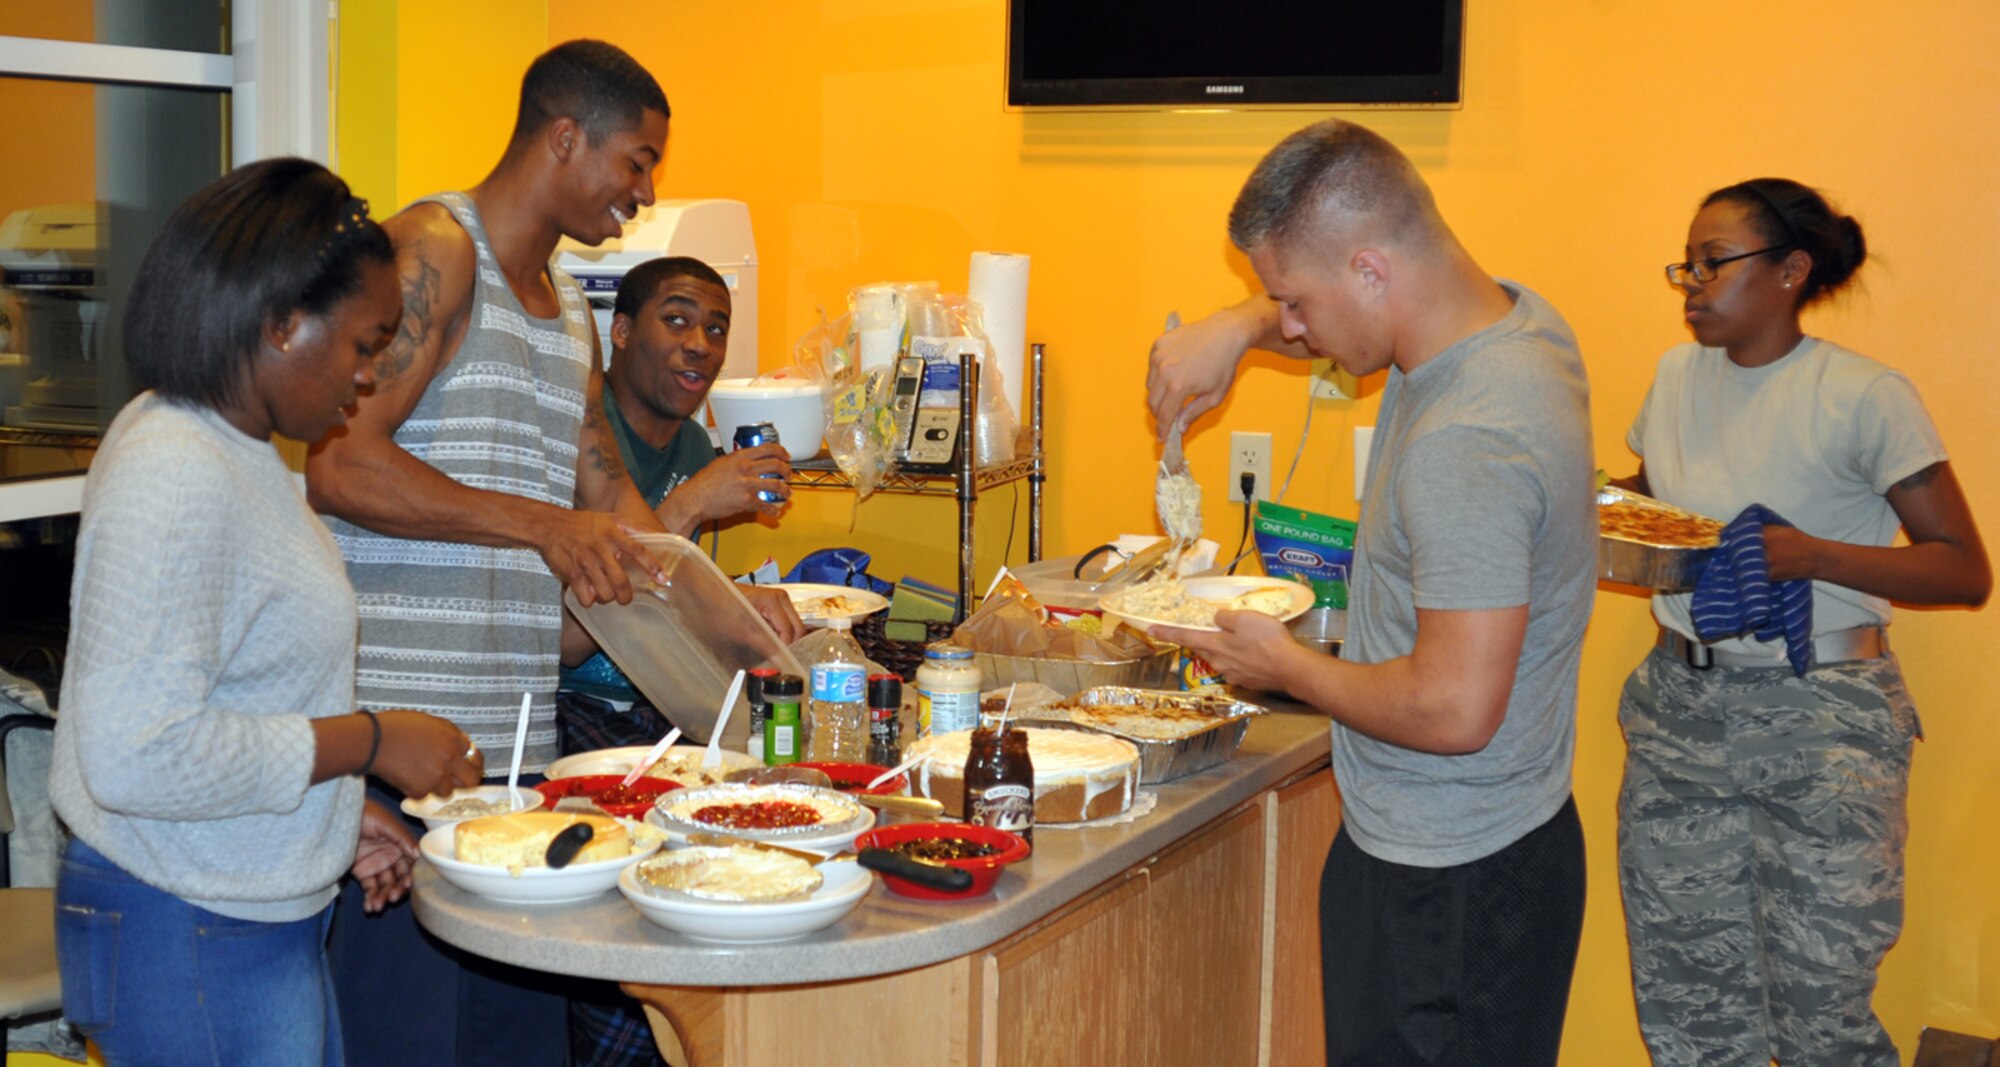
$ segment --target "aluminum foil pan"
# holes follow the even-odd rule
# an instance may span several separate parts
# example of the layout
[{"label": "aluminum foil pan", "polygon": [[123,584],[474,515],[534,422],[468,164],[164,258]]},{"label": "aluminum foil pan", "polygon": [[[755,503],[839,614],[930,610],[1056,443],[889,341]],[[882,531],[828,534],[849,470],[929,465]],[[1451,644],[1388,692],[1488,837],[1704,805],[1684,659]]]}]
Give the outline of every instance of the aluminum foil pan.
[{"label": "aluminum foil pan", "polygon": [[[756,840],[786,842],[831,837],[862,831],[873,823],[872,813],[848,796],[836,790],[794,783],[751,786],[731,783],[672,791],[661,796],[645,821],[683,836],[693,833],[722,833]],[[704,822],[691,818],[688,813],[707,805],[751,803],[776,800],[808,803],[823,810],[822,821],[808,825],[759,829]]]},{"label": "aluminum foil pan", "polygon": [[[1693,589],[1714,550],[1655,544],[1623,537],[1601,534],[1598,544],[1598,578],[1666,592],[1685,592]],[[1680,515],[1692,514],[1647,496],[1608,486],[1598,492],[1597,501],[1599,505],[1614,502]]]},{"label": "aluminum foil pan", "polygon": [[1169,645],[1150,655],[1131,660],[1100,662],[982,653],[975,653],[974,662],[980,669],[985,689],[999,688],[1015,682],[1041,682],[1067,696],[1092,687],[1115,686],[1144,688],[1171,685],[1178,669],[1179,649]]},{"label": "aluminum foil pan", "polygon": [[1079,693],[1066,703],[1087,706],[1143,705],[1180,707],[1222,716],[1221,720],[1190,735],[1171,740],[1145,738],[1110,729],[1046,717],[1061,713],[1058,705],[1036,710],[1038,719],[1024,720],[1035,725],[1108,733],[1133,743],[1139,751],[1139,783],[1154,784],[1184,777],[1223,764],[1236,753],[1248,728],[1248,716],[1267,712],[1262,706],[1219,694],[1172,692],[1102,685]]}]

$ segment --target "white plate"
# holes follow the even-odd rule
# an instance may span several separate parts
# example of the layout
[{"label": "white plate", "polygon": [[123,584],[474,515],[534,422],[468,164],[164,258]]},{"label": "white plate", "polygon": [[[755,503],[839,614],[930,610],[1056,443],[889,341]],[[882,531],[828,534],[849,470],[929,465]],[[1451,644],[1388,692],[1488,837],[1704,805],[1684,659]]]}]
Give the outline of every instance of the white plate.
[{"label": "white plate", "polygon": [[636,864],[622,869],[616,883],[621,892],[648,920],[695,940],[732,943],[760,943],[787,940],[828,927],[842,920],[863,900],[873,885],[874,875],[850,860],[822,864],[823,885],[806,899],[765,904],[703,901],[660,893],[640,881]]},{"label": "white plate", "polygon": [[[508,794],[506,785],[482,785],[475,787],[458,789],[448,796],[438,797],[405,798],[399,806],[405,814],[422,820],[428,830],[434,830],[441,826],[449,826],[465,819],[482,816],[442,816],[438,814],[439,809],[456,800],[471,798],[497,803],[504,802]],[[542,806],[545,799],[541,793],[529,787],[516,787],[516,802],[511,811],[535,810]]]},{"label": "white plate", "polygon": [[[889,601],[883,596],[868,590],[831,584],[809,583],[778,583],[768,587],[784,591],[807,624],[813,627],[823,627],[832,618],[858,619],[881,611],[889,607]],[[829,612],[821,601],[836,596],[847,599],[850,610]]]},{"label": "white plate", "polygon": [[626,857],[587,863],[573,863],[561,869],[529,868],[514,876],[507,868],[462,862],[455,856],[455,823],[428,831],[419,842],[422,854],[447,882],[481,897],[501,902],[523,904],[552,904],[586,900],[616,886],[620,870],[657,852],[662,842],[647,835],[643,842],[635,839],[633,852]]},{"label": "white plate", "polygon": [[[1297,618],[1313,605],[1314,591],[1303,584],[1285,579],[1255,576],[1215,576],[1183,579],[1181,583],[1191,597],[1224,603],[1244,593],[1263,588],[1277,588],[1288,592],[1290,600],[1286,610],[1276,617],[1282,622]],[[1174,626],[1195,631],[1220,632],[1216,626],[1179,623],[1124,611],[1116,606],[1123,595],[1131,591],[1127,589],[1108,594],[1100,600],[1100,606],[1106,615],[1115,618],[1144,633],[1150,633],[1152,626]]]},{"label": "white plate", "polygon": [[[649,752],[651,746],[627,746],[578,753],[556,760],[545,769],[544,777],[554,779],[606,774],[625,775]],[[691,769],[699,768],[707,746],[677,745],[668,748],[660,763]],[[720,751],[721,763],[714,773],[718,780],[730,771],[763,765],[761,761],[744,753],[725,749]]]},{"label": "white plate", "polygon": [[[848,849],[857,837],[873,828],[876,818],[875,811],[840,795],[854,805],[858,814],[835,832],[816,833],[780,831],[733,830],[725,827],[715,827],[711,832],[778,844],[785,847],[831,854]],[[699,791],[674,791],[663,795],[645,815],[644,823],[664,833],[672,844],[683,845],[687,843],[687,828],[666,818],[660,809],[660,803],[679,804],[695,792],[718,793],[755,790],[761,793],[783,793],[786,789],[832,792],[798,785],[756,786],[727,785],[703,788]]]}]

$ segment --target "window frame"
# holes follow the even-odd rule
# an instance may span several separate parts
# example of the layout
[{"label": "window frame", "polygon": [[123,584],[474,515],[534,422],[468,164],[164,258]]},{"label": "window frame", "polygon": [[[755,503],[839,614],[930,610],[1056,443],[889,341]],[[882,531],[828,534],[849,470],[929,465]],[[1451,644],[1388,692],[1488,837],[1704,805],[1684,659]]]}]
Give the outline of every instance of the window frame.
[{"label": "window frame", "polygon": [[[329,26],[334,0],[234,0],[231,6],[231,52],[223,55],[164,49],[0,35],[0,77],[48,79],[85,83],[209,89],[231,94],[231,166],[271,156],[295,155],[327,162],[329,146]],[[80,512],[85,476],[78,473],[0,484],[0,523]]]}]

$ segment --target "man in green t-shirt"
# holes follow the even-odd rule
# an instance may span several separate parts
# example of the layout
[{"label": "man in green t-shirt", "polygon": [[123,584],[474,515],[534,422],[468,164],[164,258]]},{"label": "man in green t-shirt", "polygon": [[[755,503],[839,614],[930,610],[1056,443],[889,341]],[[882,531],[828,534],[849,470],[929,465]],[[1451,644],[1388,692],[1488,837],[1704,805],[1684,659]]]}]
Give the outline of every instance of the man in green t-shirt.
[{"label": "man in green t-shirt", "polygon": [[[731,296],[721,276],[705,263],[685,256],[650,260],[631,270],[620,283],[611,330],[611,363],[604,377],[604,410],[623,462],[640,494],[671,532],[694,537],[704,524],[747,514],[780,515],[789,497],[789,456],[780,444],[763,445],[719,455],[697,415],[724,362],[730,328]],[[667,719],[649,704],[576,625],[565,627],[562,670],[557,702],[559,741],[563,753],[631,744],[651,744],[669,728]],[[776,493],[778,501],[760,500],[759,492]]]},{"label": "man in green t-shirt", "polygon": [[[631,270],[620,283],[611,330],[611,363],[604,377],[603,408],[623,462],[640,494],[671,532],[694,537],[704,524],[753,513],[778,517],[789,498],[789,454],[777,443],[719,455],[697,415],[724,363],[733,301],[723,280],[709,265],[688,257],[652,259]],[[572,620],[566,620],[557,708],[560,753],[653,743],[669,729],[668,719],[645,699]],[[660,1064],[648,1023],[638,1006],[608,982],[595,989],[573,988],[569,1008],[573,1060],[594,1067]],[[775,503],[758,499],[760,490],[779,495]]]}]

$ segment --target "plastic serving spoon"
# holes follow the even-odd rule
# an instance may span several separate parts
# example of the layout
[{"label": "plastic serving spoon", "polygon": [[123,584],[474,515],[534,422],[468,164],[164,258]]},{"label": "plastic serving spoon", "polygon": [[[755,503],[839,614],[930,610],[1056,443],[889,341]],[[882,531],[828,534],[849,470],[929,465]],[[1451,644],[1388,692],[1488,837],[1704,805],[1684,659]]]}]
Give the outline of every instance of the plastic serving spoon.
[{"label": "plastic serving spoon", "polygon": [[524,692],[519,714],[507,785],[510,802],[518,803],[518,782],[530,716],[532,693]]},{"label": "plastic serving spoon", "polygon": [[721,706],[711,737],[701,762],[701,766],[705,771],[719,767],[721,762],[721,739],[746,678],[746,671],[739,669],[734,677]]},{"label": "plastic serving spoon", "polygon": [[621,782],[621,787],[628,787],[632,785],[657,763],[682,733],[680,727],[674,727],[642,757]]},{"label": "plastic serving spoon", "polygon": [[550,843],[545,854],[545,862],[550,869],[563,869],[587,846],[594,836],[595,830],[586,823],[579,822],[558,833]]}]

